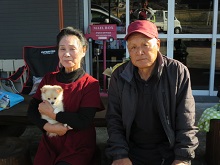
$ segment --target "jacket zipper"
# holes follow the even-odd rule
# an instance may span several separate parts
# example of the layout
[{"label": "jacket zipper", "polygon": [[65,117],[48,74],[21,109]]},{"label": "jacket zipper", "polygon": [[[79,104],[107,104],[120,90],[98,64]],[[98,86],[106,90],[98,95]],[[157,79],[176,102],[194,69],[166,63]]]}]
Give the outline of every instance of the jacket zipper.
[{"label": "jacket zipper", "polygon": [[165,93],[166,92],[162,91],[163,101],[165,105],[163,106],[165,107],[161,107],[165,110],[165,120],[167,124],[167,127],[165,124],[164,127],[168,140],[171,145],[172,143],[171,139],[169,135],[170,135],[170,132],[168,127],[172,127],[169,125],[172,123],[170,123],[168,110],[167,107],[168,109],[165,95]]},{"label": "jacket zipper", "polygon": [[165,105],[164,105],[166,120],[168,125],[170,125],[169,115],[167,103],[165,93],[166,92],[162,91],[163,99]]}]

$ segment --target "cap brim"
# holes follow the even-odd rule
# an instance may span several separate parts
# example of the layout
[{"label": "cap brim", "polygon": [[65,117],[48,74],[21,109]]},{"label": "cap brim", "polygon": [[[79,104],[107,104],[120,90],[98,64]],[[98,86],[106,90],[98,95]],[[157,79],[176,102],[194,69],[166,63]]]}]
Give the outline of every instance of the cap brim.
[{"label": "cap brim", "polygon": [[125,36],[124,40],[127,40],[131,34],[136,33],[140,33],[150,38],[156,38],[155,35],[145,32],[144,32],[141,30],[135,30],[131,32]]}]

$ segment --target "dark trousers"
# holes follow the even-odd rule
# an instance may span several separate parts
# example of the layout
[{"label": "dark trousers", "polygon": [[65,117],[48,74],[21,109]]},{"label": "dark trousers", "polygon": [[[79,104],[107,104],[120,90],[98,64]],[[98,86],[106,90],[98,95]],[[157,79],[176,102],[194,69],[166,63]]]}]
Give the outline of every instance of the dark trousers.
[{"label": "dark trousers", "polygon": [[141,161],[141,160],[131,157],[130,156],[131,162],[132,160],[133,165],[147,165],[145,164],[150,165],[171,165],[174,160],[174,157],[166,158],[161,158],[157,160],[151,160],[153,161],[149,160]]},{"label": "dark trousers", "polygon": [[[129,157],[132,162],[133,165],[171,165],[174,160],[174,157],[164,159],[154,160],[153,162],[149,161],[147,161],[143,162],[130,156],[131,157]],[[108,159],[107,161],[106,159],[106,164],[109,165],[113,164],[112,163],[112,161]]]},{"label": "dark trousers", "polygon": [[161,146],[155,145],[148,145],[147,147],[143,148],[139,146],[139,147],[135,145],[130,145],[129,157],[134,165],[171,165],[175,158],[175,157],[174,153],[172,149],[169,149],[168,145],[159,145]]}]

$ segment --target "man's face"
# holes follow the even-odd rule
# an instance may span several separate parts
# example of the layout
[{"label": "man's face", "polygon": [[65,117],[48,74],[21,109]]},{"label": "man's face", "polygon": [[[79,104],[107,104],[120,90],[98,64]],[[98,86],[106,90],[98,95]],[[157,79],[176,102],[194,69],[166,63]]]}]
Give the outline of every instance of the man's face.
[{"label": "man's face", "polygon": [[160,40],[159,40],[155,38],[152,39],[140,33],[135,33],[130,35],[127,41],[127,45],[131,60],[131,61],[133,64],[134,65],[140,69],[146,69],[151,67],[154,66],[155,62],[157,58],[157,54],[159,50],[160,46]]}]

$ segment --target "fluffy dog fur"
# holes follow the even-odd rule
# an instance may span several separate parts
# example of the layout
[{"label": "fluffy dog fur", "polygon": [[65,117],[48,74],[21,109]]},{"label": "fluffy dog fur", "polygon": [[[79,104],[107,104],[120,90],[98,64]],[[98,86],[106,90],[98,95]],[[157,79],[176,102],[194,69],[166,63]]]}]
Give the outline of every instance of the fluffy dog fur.
[{"label": "fluffy dog fur", "polygon": [[[54,110],[54,112],[56,115],[59,111],[60,112],[64,111],[63,104],[63,90],[61,86],[55,85],[44,85],[41,89],[41,94],[42,100],[47,100],[52,106]],[[52,119],[45,115],[41,115],[42,119],[43,119],[47,120],[50,124],[54,124],[58,123],[57,121]],[[46,134],[50,137],[57,136],[57,134],[55,133],[48,133]],[[66,124],[65,125],[66,127]]]}]

